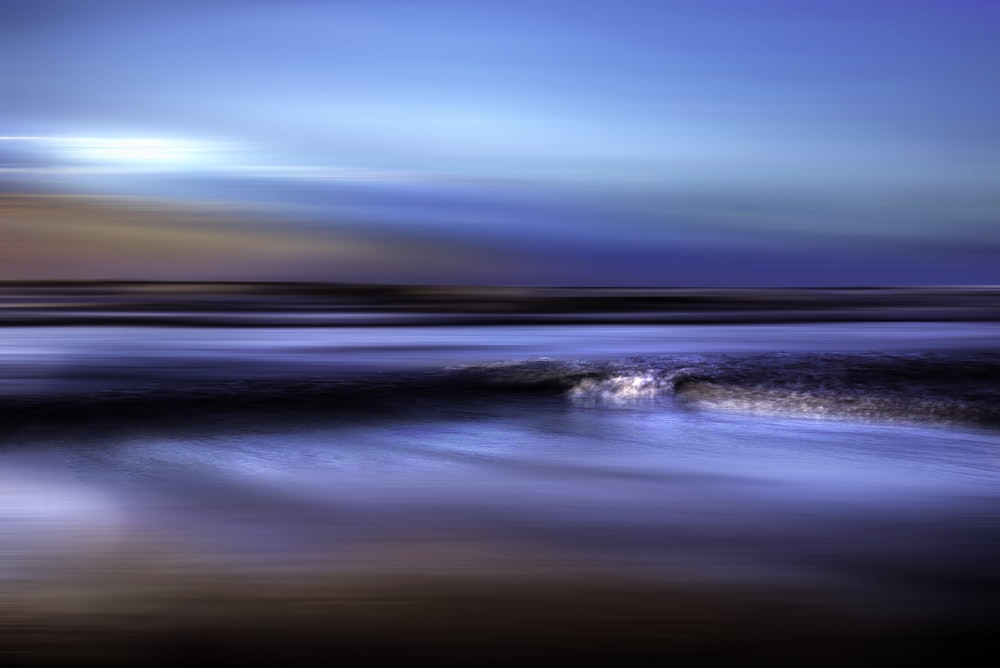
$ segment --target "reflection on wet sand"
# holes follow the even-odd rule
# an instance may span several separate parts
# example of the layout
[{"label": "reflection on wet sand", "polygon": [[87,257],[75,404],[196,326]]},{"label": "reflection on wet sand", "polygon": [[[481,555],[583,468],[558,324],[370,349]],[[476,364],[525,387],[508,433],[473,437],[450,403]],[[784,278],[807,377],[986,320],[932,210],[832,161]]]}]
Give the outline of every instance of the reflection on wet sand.
[{"label": "reflection on wet sand", "polygon": [[751,417],[683,410],[668,404],[580,405],[547,394],[480,402],[433,398],[409,409],[341,414],[283,423],[272,415],[202,430],[193,412],[168,413],[108,423],[77,415],[74,430],[51,424],[21,431],[20,447],[5,453],[2,639],[12,656],[56,663],[170,664],[193,657],[256,665],[348,655],[382,663],[413,658],[451,665],[597,661],[618,665],[663,663],[778,665],[968,665],[990,654],[995,620],[997,479],[994,432],[931,427]]}]

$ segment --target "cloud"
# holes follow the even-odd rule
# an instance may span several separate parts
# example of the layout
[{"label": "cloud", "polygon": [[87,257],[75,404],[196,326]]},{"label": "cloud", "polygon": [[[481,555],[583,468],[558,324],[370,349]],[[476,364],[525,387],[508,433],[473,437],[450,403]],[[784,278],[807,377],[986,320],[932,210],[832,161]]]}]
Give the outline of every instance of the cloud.
[{"label": "cloud", "polygon": [[473,251],[400,239],[347,233],[290,231],[277,221],[251,224],[221,210],[141,199],[17,194],[0,197],[0,279],[271,280],[415,280],[467,273],[472,267],[489,267],[494,261]]}]

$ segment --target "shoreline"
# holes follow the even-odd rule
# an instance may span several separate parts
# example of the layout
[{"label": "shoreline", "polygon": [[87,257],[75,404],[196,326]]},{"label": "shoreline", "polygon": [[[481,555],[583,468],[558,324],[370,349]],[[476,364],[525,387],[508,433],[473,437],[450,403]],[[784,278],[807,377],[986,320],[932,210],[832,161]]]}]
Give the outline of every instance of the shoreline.
[{"label": "shoreline", "polygon": [[471,326],[533,324],[723,324],[837,322],[1000,322],[1000,287],[822,288],[612,288],[385,285],[358,284],[107,281],[1,281],[0,286],[0,326],[82,326],[117,325],[273,327]]}]

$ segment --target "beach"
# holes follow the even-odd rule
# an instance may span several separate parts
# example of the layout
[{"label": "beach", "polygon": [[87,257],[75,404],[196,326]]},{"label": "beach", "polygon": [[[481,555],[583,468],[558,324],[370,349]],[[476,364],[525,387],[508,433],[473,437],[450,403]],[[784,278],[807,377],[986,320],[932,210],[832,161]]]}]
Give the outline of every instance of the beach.
[{"label": "beach", "polygon": [[525,655],[559,664],[591,658],[641,666],[668,660],[711,665],[844,665],[984,665],[995,653],[999,497],[996,322],[746,322],[735,324],[412,324],[392,308],[404,323],[357,326],[232,326],[83,323],[5,327],[4,394],[2,628],[9,658],[30,663],[128,664],[202,654],[254,664],[288,658],[303,661],[343,650],[390,662],[417,652],[440,663],[505,664]]}]

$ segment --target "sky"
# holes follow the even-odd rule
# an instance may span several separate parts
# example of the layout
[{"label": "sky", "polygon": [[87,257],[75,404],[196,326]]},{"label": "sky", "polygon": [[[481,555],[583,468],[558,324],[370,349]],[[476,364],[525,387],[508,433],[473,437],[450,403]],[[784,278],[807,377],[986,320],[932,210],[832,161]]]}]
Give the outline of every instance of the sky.
[{"label": "sky", "polygon": [[[993,0],[397,0],[170,0],[15,0],[0,7],[0,190],[8,200],[36,193],[0,226],[0,278],[192,278],[527,284],[687,286],[1000,284],[1000,3]],[[122,233],[87,227],[98,205],[132,213]],[[87,198],[78,226],[66,228],[66,199],[39,199],[41,194],[102,196],[103,204]],[[167,224],[173,244],[153,267],[139,258]],[[202,214],[182,220],[193,205],[227,209],[226,223]],[[89,240],[77,253],[69,237]]]}]

